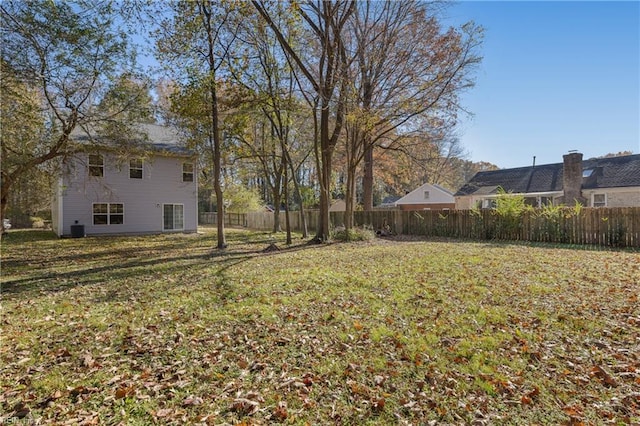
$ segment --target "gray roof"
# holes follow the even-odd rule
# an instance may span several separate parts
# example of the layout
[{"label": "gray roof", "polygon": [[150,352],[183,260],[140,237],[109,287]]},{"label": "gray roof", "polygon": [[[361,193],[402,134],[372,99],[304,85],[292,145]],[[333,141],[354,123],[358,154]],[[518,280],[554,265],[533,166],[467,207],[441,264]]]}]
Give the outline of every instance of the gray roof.
[{"label": "gray roof", "polygon": [[[132,142],[143,146],[146,145],[154,151],[183,156],[194,156],[195,152],[185,147],[181,140],[178,131],[171,127],[154,124],[146,123],[139,125],[138,129],[143,136],[143,139],[132,140]],[[74,141],[83,144],[96,143],[94,144],[108,146],[112,144],[111,141],[104,140],[104,137],[99,136],[94,129],[90,129],[87,133],[86,129],[77,128],[72,132],[71,136]]]},{"label": "gray roof", "polygon": [[384,198],[380,204],[381,205],[392,205],[397,201],[403,197],[400,196],[388,196]]},{"label": "gray roof", "polygon": [[[495,193],[498,187],[502,187],[506,192],[521,193],[552,192],[563,190],[563,163],[552,164],[479,172],[466,184],[456,192],[455,196],[476,195],[486,195]],[[592,170],[590,177],[583,178],[582,189],[591,189],[640,186],[640,155],[629,155],[616,157],[587,159],[582,162],[583,171]]]}]

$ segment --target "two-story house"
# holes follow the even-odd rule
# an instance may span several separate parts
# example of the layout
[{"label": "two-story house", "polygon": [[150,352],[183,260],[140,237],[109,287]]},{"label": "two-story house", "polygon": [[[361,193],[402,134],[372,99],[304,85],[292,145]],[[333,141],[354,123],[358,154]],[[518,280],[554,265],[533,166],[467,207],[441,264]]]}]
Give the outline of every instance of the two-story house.
[{"label": "two-story house", "polygon": [[75,236],[110,234],[136,234],[170,232],[197,232],[197,181],[196,158],[192,152],[178,145],[177,135],[168,128],[156,125],[145,125],[143,130],[148,134],[149,149],[142,155],[124,155],[110,148],[107,144],[100,146],[88,145],[81,135],[75,138],[80,147],[86,146],[66,160],[55,188],[52,206],[52,227],[57,236]]}]

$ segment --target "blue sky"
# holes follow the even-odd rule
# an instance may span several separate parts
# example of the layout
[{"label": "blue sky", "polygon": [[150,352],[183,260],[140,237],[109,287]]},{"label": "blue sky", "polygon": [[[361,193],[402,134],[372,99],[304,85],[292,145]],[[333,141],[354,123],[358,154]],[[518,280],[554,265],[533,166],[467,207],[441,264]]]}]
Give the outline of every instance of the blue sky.
[{"label": "blue sky", "polygon": [[476,86],[463,96],[462,104],[475,115],[460,124],[460,138],[472,161],[489,161],[503,168],[529,166],[536,155],[536,164],[561,163],[562,155],[571,150],[579,150],[587,158],[623,151],[640,152],[640,2],[576,2],[467,1],[454,4],[445,11],[448,25],[472,20],[486,28],[482,50],[483,62],[478,70]]}]

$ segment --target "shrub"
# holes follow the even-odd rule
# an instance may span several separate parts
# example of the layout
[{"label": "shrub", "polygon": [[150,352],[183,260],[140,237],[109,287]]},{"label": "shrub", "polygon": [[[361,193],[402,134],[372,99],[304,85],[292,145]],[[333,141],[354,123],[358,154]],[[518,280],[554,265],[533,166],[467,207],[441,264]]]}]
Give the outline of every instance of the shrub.
[{"label": "shrub", "polygon": [[338,241],[344,242],[351,241],[369,241],[375,239],[376,235],[374,231],[371,227],[363,226],[365,227],[355,227],[348,230],[343,227],[340,227],[333,230],[331,237],[333,240]]},{"label": "shrub", "polygon": [[30,217],[31,225],[32,228],[39,229],[44,229],[45,227],[45,223],[43,218],[39,217]]},{"label": "shrub", "polygon": [[522,223],[522,217],[525,212],[533,210],[531,206],[526,205],[524,195],[515,195],[507,192],[502,188],[498,188],[498,196],[496,200],[495,214],[499,217],[497,232],[504,237],[513,238],[512,234],[520,230]]}]

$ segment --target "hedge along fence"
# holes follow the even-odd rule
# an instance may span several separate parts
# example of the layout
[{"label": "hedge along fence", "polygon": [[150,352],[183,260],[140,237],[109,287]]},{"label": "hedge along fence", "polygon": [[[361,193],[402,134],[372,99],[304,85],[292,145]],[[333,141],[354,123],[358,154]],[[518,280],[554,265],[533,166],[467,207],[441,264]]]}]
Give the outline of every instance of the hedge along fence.
[{"label": "hedge along fence", "polygon": [[585,208],[578,210],[571,208],[556,208],[558,209],[525,211],[516,217],[501,216],[494,210],[471,211],[465,210],[438,212],[434,211],[410,212],[403,217],[402,233],[412,235],[440,236],[459,238],[508,240],[622,247],[640,247],[640,208]]},{"label": "hedge along fence", "polygon": [[[492,240],[506,240],[623,247],[640,247],[640,207],[626,208],[555,208],[528,210],[512,215],[501,215],[495,210],[405,211],[395,210],[359,211],[354,212],[354,226],[366,226],[378,230],[387,230],[397,234]],[[259,212],[244,215],[244,224],[241,219],[236,220],[237,224],[252,229],[269,231],[273,229],[273,213]],[[309,233],[315,232],[319,216],[317,211],[306,211]],[[344,212],[330,212],[332,227],[344,226]],[[297,231],[301,230],[300,211],[289,212],[292,229]],[[285,228],[285,216],[280,214],[281,228]]]}]

